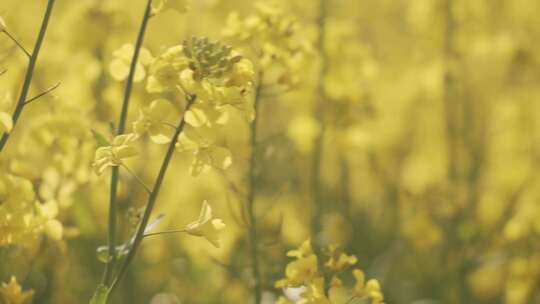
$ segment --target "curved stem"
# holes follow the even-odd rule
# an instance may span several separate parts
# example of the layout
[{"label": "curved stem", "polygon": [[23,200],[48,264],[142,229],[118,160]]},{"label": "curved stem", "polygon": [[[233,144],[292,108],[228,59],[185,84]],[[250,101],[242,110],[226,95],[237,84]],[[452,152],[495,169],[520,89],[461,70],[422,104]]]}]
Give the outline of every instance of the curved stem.
[{"label": "curved stem", "polygon": [[[110,288],[110,293],[114,290],[125,274],[137,251],[144,237],[144,231],[147,225],[158,196],[161,187],[175,148],[175,145],[179,137],[185,126],[185,120],[183,115],[178,124],[178,125],[169,145],[153,188],[148,199],[141,221],[136,232],[133,244],[121,266],[117,275]],[[188,96],[188,100],[184,114],[196,100],[196,96]]]},{"label": "curved stem", "polygon": [[[37,62],[40,51],[43,43],[55,2],[55,0],[49,0],[47,6],[46,11],[44,15],[39,33],[32,53],[29,60],[29,64],[26,73],[22,88],[17,102],[16,107],[12,116],[13,122],[13,128],[15,128],[21,114],[25,105],[28,95],[34,72]],[[6,144],[10,136],[10,133],[4,133],[0,140],[0,152],[2,151]]]},{"label": "curved stem", "polygon": [[[149,19],[151,18],[152,4],[152,0],[148,0],[136,41],[134,51],[126,84],[120,117],[116,135],[120,135],[124,133],[126,124],[130,98],[132,92],[137,63],[144,39]],[[117,194],[119,174],[119,167],[112,167],[112,173],[110,187],[109,220],[108,239],[109,252],[111,253],[111,259],[106,265],[102,280],[103,285],[108,285],[112,277],[113,270],[117,260],[114,248],[116,247],[117,206],[116,200]]]},{"label": "curved stem", "polygon": [[260,304],[262,299],[262,288],[261,279],[257,249],[257,229],[256,224],[257,220],[255,214],[254,208],[256,193],[256,179],[257,137],[257,130],[260,112],[260,107],[262,88],[263,73],[259,70],[258,83],[255,94],[254,101],[254,105],[255,117],[251,123],[250,128],[250,143],[251,151],[249,163],[249,171],[248,176],[249,180],[247,198],[247,212],[249,223],[249,244],[250,256],[252,264],[252,273],[254,281],[254,286],[255,304]]}]

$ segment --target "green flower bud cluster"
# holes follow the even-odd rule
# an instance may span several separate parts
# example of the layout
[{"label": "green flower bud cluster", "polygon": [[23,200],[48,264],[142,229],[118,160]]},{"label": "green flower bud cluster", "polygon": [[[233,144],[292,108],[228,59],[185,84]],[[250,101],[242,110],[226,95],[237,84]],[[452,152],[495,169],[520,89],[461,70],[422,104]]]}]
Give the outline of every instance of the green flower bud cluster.
[{"label": "green flower bud cluster", "polygon": [[183,45],[183,50],[184,54],[189,60],[189,68],[194,71],[194,80],[200,80],[204,78],[219,78],[226,74],[231,72],[235,64],[239,62],[242,58],[242,56],[232,54],[232,47],[216,42],[212,42],[206,37],[201,38],[193,37],[190,41],[184,40]]}]

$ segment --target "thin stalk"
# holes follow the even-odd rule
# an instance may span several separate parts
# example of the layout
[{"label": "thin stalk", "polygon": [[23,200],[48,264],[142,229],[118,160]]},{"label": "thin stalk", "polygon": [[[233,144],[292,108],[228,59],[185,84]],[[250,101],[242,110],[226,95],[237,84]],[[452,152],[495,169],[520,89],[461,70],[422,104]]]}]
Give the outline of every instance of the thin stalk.
[{"label": "thin stalk", "polygon": [[[136,232],[133,244],[128,253],[119,270],[117,275],[110,288],[110,293],[114,290],[125,274],[137,251],[144,237],[144,231],[147,225],[154,207],[171,159],[175,149],[175,145],[179,137],[185,126],[185,120],[183,115],[179,122],[175,132],[172,138],[161,166],[153,188],[148,199],[143,216]],[[187,112],[196,99],[196,96],[187,96],[188,101],[184,113]]]},{"label": "thin stalk", "polygon": [[25,101],[25,105],[27,105],[40,98],[50,93],[58,88],[61,84],[61,82],[58,82],[53,86],[47,89],[41,93]]},{"label": "thin stalk", "polygon": [[[15,128],[26,102],[33,77],[39,54],[43,43],[55,2],[55,0],[49,0],[47,6],[42,22],[40,30],[32,53],[29,60],[29,64],[26,73],[22,88],[14,112],[12,116],[13,124],[13,128]],[[10,133],[5,132],[2,136],[0,140],[0,152],[2,151],[10,137]]]},{"label": "thin stalk", "polygon": [[138,175],[126,165],[124,164],[122,164],[122,166],[140,185],[144,188],[147,193],[151,193],[151,191],[150,189]]},{"label": "thin stalk", "polygon": [[4,30],[3,33],[5,33],[16,45],[27,57],[29,60],[32,56],[17,39],[6,30]]},{"label": "thin stalk", "polygon": [[314,213],[312,219],[312,233],[315,237],[321,229],[322,207],[323,204],[321,192],[321,182],[320,178],[321,172],[321,164],[323,156],[323,147],[325,127],[324,114],[324,108],[327,100],[324,85],[324,80],[328,70],[328,57],[325,51],[326,28],[325,26],[328,0],[320,0],[319,5],[319,15],[317,20],[318,32],[317,47],[319,51],[321,64],[319,73],[319,78],[317,86],[317,96],[318,96],[315,115],[321,127],[318,135],[315,139],[311,168],[311,191],[314,204]]},{"label": "thin stalk", "polygon": [[350,184],[351,179],[350,174],[350,170],[349,163],[347,158],[346,151],[343,151],[339,161],[340,175],[341,192],[341,196],[343,201],[343,213],[345,217],[350,218],[351,206],[352,202]]},{"label": "thin stalk", "polygon": [[[444,79],[444,92],[443,101],[445,108],[445,116],[447,132],[448,173],[448,181],[450,190],[450,199],[453,200],[458,186],[466,177],[467,164],[463,162],[463,157],[466,152],[465,135],[462,131],[466,123],[467,109],[458,85],[463,81],[458,77],[461,75],[456,75],[457,66],[461,61],[460,56],[456,49],[455,43],[457,26],[456,19],[453,12],[454,0],[446,0],[443,5],[444,17],[444,31],[443,52],[446,68],[446,73]],[[466,278],[468,274],[470,266],[466,256],[462,256],[454,263],[449,263],[451,270],[447,271],[457,290],[457,294],[460,303],[469,303],[471,298],[470,290],[466,283]],[[454,219],[456,225],[470,216],[470,211],[474,209],[473,203],[475,198],[468,197],[471,204]],[[462,241],[453,237],[456,233],[452,228],[448,233],[450,237],[448,238],[447,245],[462,248],[468,248]],[[471,180],[467,180],[467,184],[469,188],[469,196],[475,188],[480,171],[476,172],[471,171]],[[449,261],[448,251],[444,251],[444,261]],[[478,159],[477,163],[479,171],[482,165]]]},{"label": "thin stalk", "polygon": [[[151,17],[152,7],[152,0],[148,0],[136,41],[134,49],[134,52],[125,88],[124,97],[117,130],[116,135],[124,134],[127,117],[137,64],[140,52],[144,39],[148,23]],[[109,284],[112,278],[113,270],[116,264],[117,258],[115,248],[116,248],[117,228],[117,201],[116,203],[119,175],[119,167],[113,167],[111,176],[110,191],[108,241],[109,251],[111,254],[111,260],[106,264],[102,280],[102,282],[105,286]]]},{"label": "thin stalk", "polygon": [[455,183],[458,176],[457,166],[458,164],[457,138],[458,128],[458,105],[455,92],[455,65],[457,55],[454,46],[455,22],[452,10],[452,0],[446,0],[443,7],[444,15],[444,29],[443,54],[446,68],[443,85],[444,89],[443,101],[444,105],[444,116],[446,128],[448,163],[447,173],[450,184]]},{"label": "thin stalk", "polygon": [[250,128],[250,143],[251,151],[248,171],[248,189],[246,205],[247,203],[247,212],[249,223],[249,252],[252,264],[252,273],[254,281],[254,286],[255,304],[260,304],[262,299],[262,288],[260,270],[257,249],[257,220],[255,214],[254,207],[256,195],[256,176],[257,132],[259,117],[261,99],[263,74],[262,71],[259,71],[257,88],[256,89],[254,100],[254,105],[255,117],[251,123]]},{"label": "thin stalk", "polygon": [[184,229],[179,229],[175,230],[170,230],[158,232],[144,234],[144,237],[147,237],[161,235],[171,234],[182,233],[186,232],[186,230]]}]

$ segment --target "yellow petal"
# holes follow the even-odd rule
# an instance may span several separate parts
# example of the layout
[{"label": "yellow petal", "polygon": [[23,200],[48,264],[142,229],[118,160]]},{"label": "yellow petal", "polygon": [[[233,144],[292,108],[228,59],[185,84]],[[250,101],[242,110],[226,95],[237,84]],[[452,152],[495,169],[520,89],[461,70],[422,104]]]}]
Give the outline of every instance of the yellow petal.
[{"label": "yellow petal", "polygon": [[123,60],[119,59],[116,59],[112,60],[109,67],[109,71],[112,77],[117,80],[121,81],[126,79],[129,73],[129,67]]},{"label": "yellow petal", "polygon": [[175,110],[170,101],[166,99],[160,98],[162,99],[157,99],[151,102],[149,114],[152,120],[162,120],[164,119],[171,114],[175,112]]},{"label": "yellow petal", "polygon": [[45,233],[52,239],[57,241],[62,239],[63,231],[63,227],[61,223],[57,220],[53,219],[54,220],[49,220],[46,224],[45,229]]},{"label": "yellow petal", "polygon": [[0,132],[4,132],[8,133],[12,130],[13,124],[12,118],[11,117],[8,113],[2,112],[0,112]]},{"label": "yellow petal", "polygon": [[185,119],[187,123],[194,127],[200,127],[204,125],[208,122],[208,118],[205,112],[201,107],[193,106],[190,110],[185,113]]}]

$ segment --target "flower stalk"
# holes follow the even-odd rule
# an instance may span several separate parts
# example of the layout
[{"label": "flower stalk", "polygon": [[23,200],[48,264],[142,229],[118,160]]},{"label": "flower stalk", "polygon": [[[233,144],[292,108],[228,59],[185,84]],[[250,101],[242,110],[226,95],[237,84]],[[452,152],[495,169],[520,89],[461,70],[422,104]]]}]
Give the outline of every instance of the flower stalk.
[{"label": "flower stalk", "polygon": [[[115,135],[120,135],[124,133],[127,119],[130,99],[132,92],[138,59],[141,50],[149,20],[152,15],[152,0],[148,0],[136,41],[133,55],[128,76],[126,83],[120,116],[117,130]],[[109,253],[112,255],[110,261],[106,264],[102,280],[103,285],[108,285],[112,278],[114,268],[116,264],[117,257],[114,248],[116,248],[117,228],[117,204],[116,200],[117,196],[119,176],[119,167],[113,167],[112,171],[110,187],[110,194],[108,230],[108,241]]]},{"label": "flower stalk", "polygon": [[[48,0],[46,9],[38,36],[36,40],[34,48],[29,58],[29,62],[21,91],[14,111],[12,117],[14,129],[21,115],[27,100],[36,65],[37,65],[39,55],[47,30],[54,6],[56,0]],[[5,132],[0,139],[0,152],[4,149],[10,137],[10,133]],[[4,33],[8,33],[5,30]]]},{"label": "flower stalk", "polygon": [[[112,283],[110,289],[111,293],[114,290],[125,274],[135,255],[142,241],[145,236],[144,232],[149,221],[153,209],[157,200],[158,195],[174,152],[176,144],[180,135],[184,129],[186,122],[183,114],[174,133],[174,134],[170,142],[165,156],[161,166],[153,188],[148,199],[143,215],[135,235],[133,243],[122,264],[115,279]],[[196,100],[196,96],[192,95],[187,95],[187,104],[184,113],[187,112]]]},{"label": "flower stalk", "polygon": [[[327,10],[327,0],[320,0],[319,5],[319,14],[317,20],[318,31],[319,35],[316,44],[320,54],[320,64],[319,79],[317,85],[317,100],[315,116],[320,125],[320,131],[315,139],[312,158],[311,171],[311,191],[314,204],[314,210],[312,218],[312,233],[314,237],[321,231],[322,207],[323,203],[321,189],[321,164],[323,156],[323,148],[325,127],[324,114],[324,106],[327,99],[324,84],[325,75],[328,73],[328,57],[325,51],[326,30],[325,26]],[[317,247],[317,241],[314,246]]]},{"label": "flower stalk", "polygon": [[263,72],[260,70],[258,77],[258,82],[254,99],[254,112],[255,114],[250,126],[250,142],[251,152],[249,162],[248,175],[247,208],[246,207],[249,223],[249,250],[252,266],[252,274],[254,282],[254,288],[255,304],[260,304],[262,299],[262,289],[260,269],[257,250],[257,229],[256,225],[257,221],[254,208],[256,196],[256,176],[257,136],[257,132],[259,119],[260,105],[262,97],[263,79]]}]

